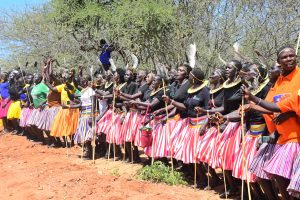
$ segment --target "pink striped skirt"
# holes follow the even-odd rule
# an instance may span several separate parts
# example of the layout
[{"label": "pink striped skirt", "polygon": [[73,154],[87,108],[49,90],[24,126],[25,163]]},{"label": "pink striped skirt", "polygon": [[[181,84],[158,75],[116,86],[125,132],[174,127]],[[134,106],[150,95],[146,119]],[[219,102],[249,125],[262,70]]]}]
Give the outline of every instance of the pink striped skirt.
[{"label": "pink striped skirt", "polygon": [[[0,118],[5,118],[7,115],[8,110],[12,101],[11,100],[8,104],[7,101],[8,103],[8,99],[3,99],[5,100],[1,100],[0,103]],[[3,108],[2,106],[5,104],[7,103],[7,105]]]},{"label": "pink striped skirt", "polygon": [[193,163],[198,162],[198,161],[196,156],[198,151],[197,149],[200,144],[203,137],[203,136],[198,135],[200,134],[200,130],[203,125],[205,122],[206,116],[201,116],[203,117],[193,118],[189,118],[189,125],[184,128],[183,129],[179,134],[178,139],[176,143],[174,154],[174,158],[178,160],[180,160],[184,163]]},{"label": "pink striped skirt", "polygon": [[28,124],[28,120],[30,116],[32,111],[34,110],[28,107],[25,108],[23,108],[21,112],[20,122],[19,123],[20,127],[26,127]]},{"label": "pink striped skirt", "polygon": [[135,139],[135,137],[139,127],[139,122],[141,119],[141,118],[140,114],[136,111],[131,111],[126,114],[126,115],[121,128],[121,139],[122,137],[125,142],[133,142]]},{"label": "pink striped skirt", "polygon": [[106,134],[110,132],[110,129],[112,121],[112,110],[110,109],[108,109],[102,117],[97,123],[96,128],[96,132],[98,135],[103,133]]},{"label": "pink striped skirt", "polygon": [[152,127],[152,142],[151,146],[144,148],[144,151],[147,156],[154,158],[156,158],[157,151],[158,145],[157,147],[158,143],[157,141],[159,140],[159,134],[161,134],[164,125],[160,121],[160,119],[152,119],[154,120],[150,121],[149,126]]},{"label": "pink striped skirt", "polygon": [[81,116],[80,116],[76,132],[74,136],[74,141],[76,144],[85,143],[87,141],[92,141],[93,137],[93,133],[92,129],[89,124],[90,119],[92,118],[91,114],[81,114]]},{"label": "pink striped skirt", "polygon": [[218,164],[217,162],[216,166],[220,166],[225,170],[232,170],[233,168],[233,164],[238,155],[239,151],[239,147],[241,142],[241,134],[242,128],[239,122],[229,122],[225,129],[221,134],[219,140],[217,144],[218,148],[217,151],[217,155],[219,159]]},{"label": "pink striped skirt", "polygon": [[299,151],[293,165],[293,169],[291,179],[291,181],[287,189],[291,195],[297,198],[299,198],[300,196],[300,153]]},{"label": "pink striped skirt", "polygon": [[123,114],[121,113],[114,113],[114,116],[112,118],[112,122],[109,126],[107,130],[109,130],[106,134],[106,142],[113,144],[115,144],[120,145],[124,143],[124,139],[122,138],[120,133],[121,133],[122,122]]},{"label": "pink striped skirt", "polygon": [[141,133],[140,129],[142,126],[142,125],[145,121],[146,116],[145,115],[141,115],[139,112],[137,116],[138,118],[138,120],[136,134],[134,140],[134,144],[135,146],[139,146],[139,148],[142,144],[141,143],[141,137],[142,131]]},{"label": "pink striped skirt", "polygon": [[293,167],[296,158],[300,150],[300,143],[287,143],[282,145],[276,144],[280,147],[278,149],[272,157],[266,164],[264,168],[265,172],[270,176],[275,175],[281,176],[287,179],[291,179],[292,175]]},{"label": "pink striped skirt", "polygon": [[210,165],[211,164],[212,164],[213,157],[216,153],[216,144],[218,136],[218,129],[215,127],[210,127],[203,136],[201,143],[201,145],[199,145],[198,150],[197,157],[199,161],[204,162]]},{"label": "pink striped skirt", "polygon": [[251,125],[251,126],[250,130],[246,133],[245,137],[244,148],[244,152],[243,150],[243,146],[242,142],[241,144],[238,156],[234,163],[233,172],[233,176],[240,179],[249,181],[250,182],[255,182],[256,178],[254,174],[249,171],[249,167],[253,160],[257,152],[256,144],[258,140],[261,136],[265,129],[265,124],[257,124],[255,125]]}]

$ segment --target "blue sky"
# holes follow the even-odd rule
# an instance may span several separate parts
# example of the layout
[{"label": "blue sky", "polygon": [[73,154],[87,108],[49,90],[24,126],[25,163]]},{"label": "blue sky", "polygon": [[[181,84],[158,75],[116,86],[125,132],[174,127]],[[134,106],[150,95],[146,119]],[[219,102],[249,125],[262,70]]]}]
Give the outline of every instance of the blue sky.
[{"label": "blue sky", "polygon": [[27,6],[38,6],[44,4],[45,2],[49,2],[49,0],[0,0],[0,10],[17,10],[21,11],[25,9],[26,9]]},{"label": "blue sky", "polygon": [[[40,6],[50,1],[51,0],[0,0],[0,18],[3,12],[3,11],[8,12],[13,11],[17,11],[22,12],[29,8],[33,6]],[[5,46],[5,44],[2,44],[0,40],[0,47],[1,45],[0,52],[0,59],[3,58],[5,59],[9,53],[9,51]]]}]

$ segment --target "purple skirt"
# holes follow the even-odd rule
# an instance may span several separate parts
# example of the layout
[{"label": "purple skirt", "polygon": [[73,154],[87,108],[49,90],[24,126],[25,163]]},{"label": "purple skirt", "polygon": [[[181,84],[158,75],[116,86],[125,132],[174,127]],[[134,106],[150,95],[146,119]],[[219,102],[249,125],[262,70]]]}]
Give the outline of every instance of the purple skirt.
[{"label": "purple skirt", "polygon": [[266,164],[264,168],[265,172],[270,176],[275,175],[281,176],[287,179],[291,179],[293,168],[294,163],[298,153],[300,150],[300,143],[287,143],[283,145],[276,145],[280,147],[278,149],[273,156]]},{"label": "purple skirt", "polygon": [[269,180],[270,178],[267,174],[263,169],[268,161],[271,159],[274,154],[278,149],[278,146],[274,144],[271,144],[265,143],[261,145],[259,149],[256,153],[254,158],[251,163],[249,167],[249,171],[255,175],[256,177]]},{"label": "purple skirt", "polygon": [[287,189],[291,195],[296,197],[299,198],[300,196],[300,152],[299,152],[294,162],[292,174],[291,181]]},{"label": "purple skirt", "polygon": [[91,115],[89,114],[85,114],[87,115],[81,115],[79,120],[78,125],[76,132],[74,136],[74,140],[76,144],[83,143],[85,143],[87,141],[92,141],[93,137],[93,134],[92,129],[89,124],[90,119],[91,121]]},{"label": "purple skirt", "polygon": [[20,122],[19,123],[20,127],[26,127],[28,124],[28,120],[33,110],[33,109],[26,107],[27,108],[23,108],[21,112]]},{"label": "purple skirt", "polygon": [[42,130],[46,131],[50,131],[55,118],[58,112],[61,108],[60,106],[56,106],[56,107],[45,108],[43,112],[41,112],[39,116],[40,118],[40,119],[37,123],[37,127]]}]

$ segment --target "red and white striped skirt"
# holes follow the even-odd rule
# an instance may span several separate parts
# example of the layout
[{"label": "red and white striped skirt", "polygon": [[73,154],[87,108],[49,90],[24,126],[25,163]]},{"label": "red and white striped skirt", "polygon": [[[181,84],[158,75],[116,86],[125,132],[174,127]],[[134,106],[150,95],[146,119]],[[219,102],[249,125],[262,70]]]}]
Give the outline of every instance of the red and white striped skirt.
[{"label": "red and white striped skirt", "polygon": [[287,189],[291,195],[296,197],[299,198],[300,196],[300,152],[298,153],[293,165],[293,170],[292,172],[291,181]]},{"label": "red and white striped skirt", "polygon": [[108,109],[102,117],[97,123],[96,128],[96,133],[99,135],[103,133],[106,134],[110,132],[111,125],[112,121],[112,110],[110,109]]},{"label": "red and white striped skirt", "polygon": [[239,122],[229,122],[224,131],[221,133],[220,138],[217,144],[218,148],[217,153],[218,159],[219,157],[219,162],[216,166],[220,166],[225,170],[232,170],[233,168],[233,164],[238,155],[240,143],[241,143],[241,134],[242,128]]},{"label": "red and white striped skirt", "polygon": [[120,132],[121,134],[122,121],[123,113],[114,113],[114,116],[112,116],[112,122],[109,126],[111,127],[108,127],[109,132],[106,133],[106,142],[113,144],[115,144],[120,145],[124,143],[124,139],[122,138]]}]

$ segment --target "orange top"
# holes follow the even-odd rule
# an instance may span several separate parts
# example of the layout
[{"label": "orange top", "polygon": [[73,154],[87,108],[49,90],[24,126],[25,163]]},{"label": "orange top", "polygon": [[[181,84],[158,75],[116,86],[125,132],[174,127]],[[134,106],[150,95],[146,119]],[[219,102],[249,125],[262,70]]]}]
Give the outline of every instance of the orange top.
[{"label": "orange top", "polygon": [[297,93],[293,93],[289,98],[286,98],[281,101],[277,103],[277,105],[283,113],[284,112],[292,111],[296,112],[297,115],[300,116],[300,88]]},{"label": "orange top", "polygon": [[[273,88],[271,88],[266,98],[266,101],[273,102],[277,103],[275,102],[279,100],[281,101],[295,93],[299,90],[300,86],[300,70],[297,66],[289,75],[285,76],[280,75]],[[271,120],[273,116],[268,116],[264,115],[269,131],[272,132],[276,129],[280,135],[280,136],[277,143],[280,144],[284,144],[288,142],[300,142],[300,117],[298,116],[288,118],[287,120],[278,125],[273,124]],[[282,95],[281,99],[280,97],[278,96],[281,96]],[[279,97],[278,99],[275,97]]]}]

